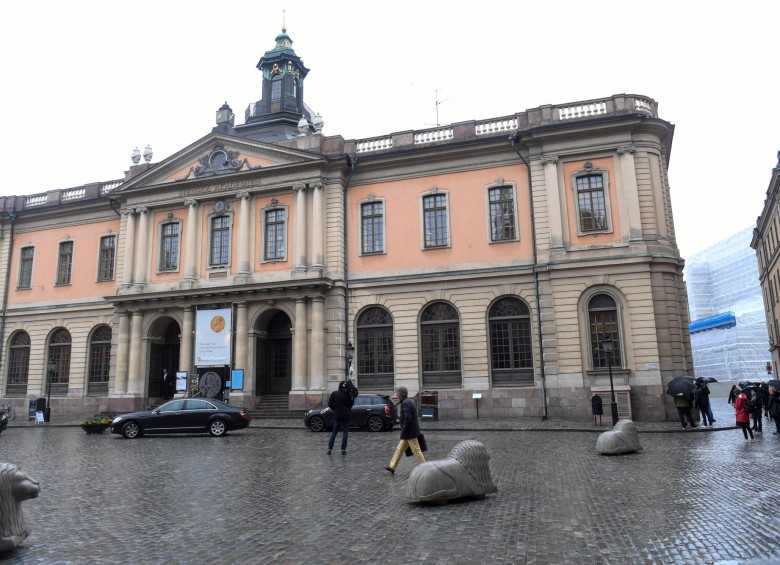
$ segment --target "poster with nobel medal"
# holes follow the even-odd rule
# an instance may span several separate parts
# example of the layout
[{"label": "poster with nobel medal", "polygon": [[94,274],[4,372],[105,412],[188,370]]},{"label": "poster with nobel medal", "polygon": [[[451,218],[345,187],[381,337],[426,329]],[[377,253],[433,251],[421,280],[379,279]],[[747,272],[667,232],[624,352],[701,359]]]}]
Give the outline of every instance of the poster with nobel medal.
[{"label": "poster with nobel medal", "polygon": [[202,310],[197,310],[196,319],[195,354],[195,366],[222,366],[231,364],[231,330],[232,326],[231,309]]}]

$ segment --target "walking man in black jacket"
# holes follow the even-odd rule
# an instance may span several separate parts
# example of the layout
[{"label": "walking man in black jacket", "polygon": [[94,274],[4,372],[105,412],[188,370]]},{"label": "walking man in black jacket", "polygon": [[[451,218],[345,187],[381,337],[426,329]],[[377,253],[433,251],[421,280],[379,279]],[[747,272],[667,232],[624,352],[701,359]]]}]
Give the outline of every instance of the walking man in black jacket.
[{"label": "walking man in black jacket", "polygon": [[357,389],[353,387],[351,392],[348,381],[342,381],[339,385],[338,390],[332,392],[327,406],[334,411],[334,422],[332,431],[329,440],[327,454],[330,455],[334,446],[336,437],[340,428],[342,429],[341,453],[345,456],[348,442],[349,428],[351,413],[351,409],[354,404],[354,399],[357,394]]},{"label": "walking man in black jacket", "polygon": [[425,459],[419,444],[418,438],[420,435],[420,430],[416,407],[412,399],[408,398],[408,391],[406,387],[401,386],[396,388],[396,395],[401,399],[400,406],[400,426],[401,430],[399,443],[389,465],[384,468],[393,475],[402,455],[409,446],[416,457],[418,463],[425,463]]}]

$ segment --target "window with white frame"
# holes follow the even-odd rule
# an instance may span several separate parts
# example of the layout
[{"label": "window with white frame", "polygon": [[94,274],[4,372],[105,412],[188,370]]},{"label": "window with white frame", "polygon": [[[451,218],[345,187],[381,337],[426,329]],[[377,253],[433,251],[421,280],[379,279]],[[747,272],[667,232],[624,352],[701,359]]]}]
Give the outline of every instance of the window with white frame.
[{"label": "window with white frame", "polygon": [[264,252],[263,256],[265,261],[283,261],[286,259],[287,241],[287,210],[284,208],[267,209],[264,214]]},{"label": "window with white frame", "polygon": [[64,242],[60,242],[59,247],[56,281],[56,285],[66,285],[71,284],[73,261],[73,241],[66,241]]},{"label": "window with white frame", "polygon": [[210,260],[209,262],[211,266],[227,265],[230,260],[230,222],[231,218],[228,214],[212,218],[211,223],[211,231]]},{"label": "window with white frame", "polygon": [[610,230],[608,210],[606,173],[595,173],[578,175],[574,177],[576,202],[578,218],[578,233],[584,233],[602,232]]},{"label": "window with white frame", "polygon": [[20,257],[19,276],[17,285],[19,289],[30,289],[31,287],[34,253],[34,247],[29,246],[21,248]]},{"label": "window with white frame", "polygon": [[116,235],[108,235],[100,238],[100,246],[98,264],[98,281],[108,281],[114,279],[114,270],[116,250]]},{"label": "window with white frame", "polygon": [[492,242],[508,241],[517,239],[514,189],[511,185],[488,188],[490,233]]},{"label": "window with white frame", "polygon": [[449,235],[447,197],[447,193],[436,193],[423,196],[423,218],[424,240],[424,248],[432,248],[445,247],[449,245]]},{"label": "window with white frame", "polygon": [[360,204],[361,238],[361,252],[365,254],[380,253],[384,252],[384,203],[381,201],[371,201]]},{"label": "window with white frame", "polygon": [[176,271],[179,267],[179,246],[180,222],[168,222],[161,225],[160,246],[160,271]]},{"label": "window with white frame", "polygon": [[[592,369],[608,369],[611,360],[611,367],[622,368],[621,339],[617,304],[613,297],[605,293],[599,293],[588,300],[588,310],[590,337]],[[612,353],[608,356],[602,345],[605,338],[612,340]]]}]

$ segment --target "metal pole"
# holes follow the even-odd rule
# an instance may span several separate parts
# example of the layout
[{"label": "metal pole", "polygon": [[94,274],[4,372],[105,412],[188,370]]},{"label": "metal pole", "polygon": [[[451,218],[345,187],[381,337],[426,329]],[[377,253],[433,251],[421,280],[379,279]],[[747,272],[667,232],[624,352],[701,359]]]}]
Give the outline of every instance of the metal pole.
[{"label": "metal pole", "polygon": [[608,360],[608,369],[610,382],[611,394],[611,409],[613,426],[617,424],[619,418],[613,382],[612,369],[612,356],[611,352],[607,352]]},{"label": "metal pole", "polygon": [[51,383],[52,379],[53,371],[54,370],[50,369],[47,372],[47,403],[44,418],[44,422],[49,423],[50,421],[51,410],[50,405]]}]

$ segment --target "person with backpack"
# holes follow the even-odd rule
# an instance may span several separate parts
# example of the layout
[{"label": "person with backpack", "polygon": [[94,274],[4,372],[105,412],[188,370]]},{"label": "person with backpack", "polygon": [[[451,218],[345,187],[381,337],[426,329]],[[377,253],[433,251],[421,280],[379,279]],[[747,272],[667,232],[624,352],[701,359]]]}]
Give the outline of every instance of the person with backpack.
[{"label": "person with backpack", "polygon": [[773,387],[769,387],[769,397],[768,408],[767,410],[770,417],[774,420],[777,431],[772,433],[776,435],[780,435],[780,392]]},{"label": "person with backpack", "polygon": [[358,392],[357,389],[351,381],[345,380],[340,383],[338,389],[331,393],[328,403],[328,407],[334,411],[334,419],[333,428],[329,440],[327,454],[330,455],[334,446],[336,437],[340,428],[342,428],[341,454],[345,456],[348,443],[350,418],[351,418],[351,410]]},{"label": "person with backpack", "polygon": [[684,430],[688,428],[688,421],[693,429],[697,427],[697,426],[692,415],[690,407],[691,401],[688,394],[679,393],[674,398],[675,406],[677,409],[679,419]]},{"label": "person with backpack", "polygon": [[763,405],[756,389],[751,389],[750,396],[746,409],[753,421],[752,430],[758,433],[762,433],[762,427]]},{"label": "person with backpack", "polygon": [[753,433],[750,427],[750,417],[748,413],[745,409],[748,402],[748,396],[735,385],[736,390],[735,399],[733,404],[736,414],[736,426],[742,429],[745,442],[752,442],[754,439]]}]

